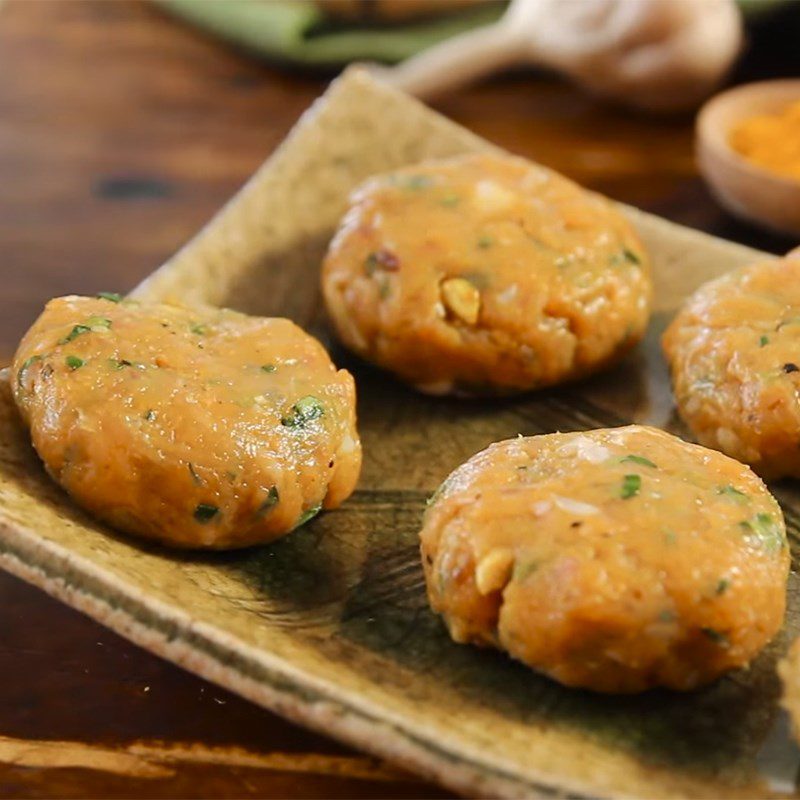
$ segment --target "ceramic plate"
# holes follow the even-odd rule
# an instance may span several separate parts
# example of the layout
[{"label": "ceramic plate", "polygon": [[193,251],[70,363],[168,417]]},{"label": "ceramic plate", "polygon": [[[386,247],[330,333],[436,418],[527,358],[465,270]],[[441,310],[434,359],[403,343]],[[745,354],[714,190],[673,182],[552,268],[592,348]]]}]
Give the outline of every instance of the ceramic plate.
[{"label": "ceramic plate", "polygon": [[[7,381],[0,384],[0,564],[148,649],[285,716],[404,765],[466,794],[511,797],[762,797],[771,790],[793,791],[798,760],[777,704],[779,686],[774,664],[798,626],[797,580],[791,579],[787,629],[747,671],[738,671],[704,690],[686,695],[655,691],[635,697],[609,697],[565,689],[496,652],[455,645],[427,606],[416,537],[425,500],[452,468],[492,441],[513,436],[642,422],[681,432],[674,417],[666,369],[658,350],[658,336],[679,302],[700,283],[759,254],[624,207],[653,257],[657,289],[655,315],[647,341],[621,367],[588,382],[511,400],[477,402],[424,398],[347,356],[330,340],[317,290],[319,261],[352,187],[368,175],[425,158],[484,150],[492,146],[405,96],[372,82],[364,72],[350,70],[309,110],[280,149],[202,232],[135,292],[139,297],[205,301],[259,314],[289,316],[328,344],[336,361],[356,374],[365,463],[359,490],[341,509],[325,514],[274,545],[226,554],[178,555],[126,539],[83,515],[44,473],[12,406]],[[794,546],[797,541],[800,500],[788,486],[777,486]]]}]

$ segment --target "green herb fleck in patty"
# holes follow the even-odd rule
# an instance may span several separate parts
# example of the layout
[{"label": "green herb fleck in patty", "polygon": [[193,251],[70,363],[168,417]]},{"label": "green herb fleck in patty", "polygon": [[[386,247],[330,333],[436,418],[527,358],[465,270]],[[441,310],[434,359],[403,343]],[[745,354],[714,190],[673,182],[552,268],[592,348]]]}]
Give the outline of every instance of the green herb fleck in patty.
[{"label": "green herb fleck in patty", "polygon": [[217,516],[219,512],[219,508],[214,505],[203,503],[199,503],[196,508],[193,515],[196,521],[202,524],[208,523]]},{"label": "green herb fleck in patty", "polygon": [[778,522],[768,513],[760,512],[750,519],[740,522],[740,526],[747,536],[761,545],[769,552],[780,550],[785,544],[784,535]]},{"label": "green herb fleck in patty", "polygon": [[735,502],[741,504],[746,503],[749,497],[743,492],[731,485],[717,486],[717,494],[726,496],[730,498]]},{"label": "green herb fleck in patty", "polygon": [[92,316],[87,320],[85,324],[76,324],[67,335],[58,340],[58,344],[65,344],[70,342],[79,336],[91,332],[96,332],[108,330],[111,326],[111,320],[107,318],[96,316]]},{"label": "green herb fleck in patty", "polygon": [[322,506],[321,502],[303,512],[296,523],[295,528],[297,528],[301,526],[313,518],[321,511]]},{"label": "green herb fleck in patty", "polygon": [[625,247],[622,252],[624,257],[628,262],[634,264],[639,265],[641,264],[641,260],[637,253]]},{"label": "green herb fleck in patty", "polygon": [[85,364],[85,360],[73,355],[69,355],[65,357],[65,362],[69,369],[73,371],[81,367]]},{"label": "green herb fleck in patty", "polygon": [[446,480],[441,483],[431,495],[427,498],[426,503],[426,507],[429,507],[437,502],[448,487],[448,481]]},{"label": "green herb fleck in patty", "polygon": [[657,465],[653,462],[645,457],[633,454],[629,454],[620,459],[620,463],[632,463],[653,468],[657,468]]},{"label": "green herb fleck in patty", "polygon": [[276,371],[277,367],[273,364],[266,364],[261,366],[261,370],[267,373],[272,373]]},{"label": "green herb fleck in patty", "polygon": [[257,516],[261,516],[265,514],[279,502],[279,492],[276,486],[272,486],[269,490],[266,498],[259,507],[256,513]]},{"label": "green herb fleck in patty", "polygon": [[81,335],[91,331],[90,327],[82,324],[78,324],[71,329],[70,333],[58,340],[58,344],[65,344],[70,342]]},{"label": "green herb fleck in patty", "polygon": [[122,294],[111,292],[100,292],[95,296],[99,299],[103,299],[115,303],[119,303],[123,298]]},{"label": "green herb fleck in patty", "polygon": [[623,480],[620,492],[620,497],[623,499],[629,499],[639,494],[641,486],[641,477],[637,474],[626,474],[623,479]]},{"label": "green herb fleck in patty", "polygon": [[716,630],[715,628],[705,627],[700,630],[706,637],[716,644],[722,647],[727,647],[729,643],[728,637],[722,632]]},{"label": "green herb fleck in patty", "polygon": [[637,253],[627,248],[624,248],[610,257],[609,262],[612,266],[627,263],[639,266],[641,264],[641,260]]},{"label": "green herb fleck in patty", "polygon": [[404,187],[411,190],[418,191],[426,188],[432,185],[433,180],[430,176],[422,174],[413,175],[405,176],[401,182]]},{"label": "green herb fleck in patty", "polygon": [[203,480],[196,471],[193,464],[189,461],[187,465],[188,466],[188,470],[194,483],[197,485],[203,485]]},{"label": "green herb fleck in patty", "polygon": [[398,270],[400,266],[400,262],[397,256],[390,251],[383,249],[369,253],[365,261],[365,270],[368,275],[373,275],[377,270],[394,271]]},{"label": "green herb fleck in patty", "polygon": [[28,370],[33,364],[42,360],[42,355],[33,355],[24,361],[18,372],[17,379],[19,388],[23,387],[25,376]]},{"label": "green herb fleck in patty", "polygon": [[520,582],[523,582],[538,570],[539,564],[533,560],[529,560],[525,561],[519,561],[515,562],[512,573],[512,580]]},{"label": "green herb fleck in patty", "polygon": [[308,395],[297,401],[291,408],[291,415],[281,418],[281,424],[287,427],[305,428],[306,424],[321,417],[324,413],[324,409],[320,401],[314,396]]}]

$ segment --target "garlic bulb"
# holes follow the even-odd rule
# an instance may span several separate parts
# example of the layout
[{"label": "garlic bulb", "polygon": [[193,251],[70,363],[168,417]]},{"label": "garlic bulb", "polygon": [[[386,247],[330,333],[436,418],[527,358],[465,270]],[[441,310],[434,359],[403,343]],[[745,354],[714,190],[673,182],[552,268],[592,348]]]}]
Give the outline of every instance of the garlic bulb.
[{"label": "garlic bulb", "polygon": [[740,52],[743,34],[740,13],[732,0],[514,0],[498,23],[454,37],[392,68],[381,70],[378,74],[394,86],[423,97],[434,96],[504,67],[528,63],[555,69],[598,94],[641,108],[664,111],[694,107],[720,82]]}]

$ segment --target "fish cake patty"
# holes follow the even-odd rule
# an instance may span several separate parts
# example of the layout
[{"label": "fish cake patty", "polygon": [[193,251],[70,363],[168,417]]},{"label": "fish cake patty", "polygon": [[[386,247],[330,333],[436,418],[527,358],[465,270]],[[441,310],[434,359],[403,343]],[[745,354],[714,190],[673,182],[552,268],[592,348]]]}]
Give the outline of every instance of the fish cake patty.
[{"label": "fish cake patty", "polygon": [[321,344],[288,320],[251,317],[227,310],[139,303],[108,295],[108,299],[71,296],[52,300],[19,345],[12,365],[13,394],[37,451],[51,476],[86,510],[118,529],[178,547],[233,548],[271,541],[294,529],[322,508],[335,508],[352,493],[360,473],[361,449],[355,426],[355,388],[350,374],[335,368]]},{"label": "fish cake patty", "polygon": [[727,670],[747,664],[780,628],[784,614],[789,555],[781,509],[752,470],[725,456],[651,428],[630,426],[579,433],[542,435],[499,442],[474,456],[450,475],[428,505],[421,534],[421,553],[432,610],[442,615],[454,640],[496,647],[564,684],[604,692],[636,692],[658,686],[686,691],[710,682]]},{"label": "fish cake patty", "polygon": [[550,171],[515,157],[491,154],[465,156],[419,165],[370,179],[353,192],[348,211],[330,245],[323,267],[322,287],[329,315],[343,343],[362,357],[384,367],[423,392],[471,394],[512,393],[549,385],[586,375],[614,361],[641,339],[649,318],[652,290],[647,256],[631,225],[607,200]]},{"label": "fish cake patty", "polygon": [[674,395],[679,413],[700,443],[719,450],[750,465],[765,478],[800,477],[800,265],[800,253],[796,251],[785,258],[760,262],[731,272],[698,288],[677,314],[662,338],[663,350],[670,365]]}]

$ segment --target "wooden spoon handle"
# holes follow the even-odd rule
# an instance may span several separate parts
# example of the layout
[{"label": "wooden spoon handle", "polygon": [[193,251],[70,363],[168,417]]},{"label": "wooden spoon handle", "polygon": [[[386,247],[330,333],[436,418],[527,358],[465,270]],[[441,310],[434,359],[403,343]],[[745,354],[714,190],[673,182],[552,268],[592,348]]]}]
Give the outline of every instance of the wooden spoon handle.
[{"label": "wooden spoon handle", "polygon": [[466,84],[480,77],[524,60],[525,53],[519,36],[503,18],[499,23],[470,31],[442,42],[392,68],[374,70],[375,76],[394,87],[421,98],[430,98]]}]

